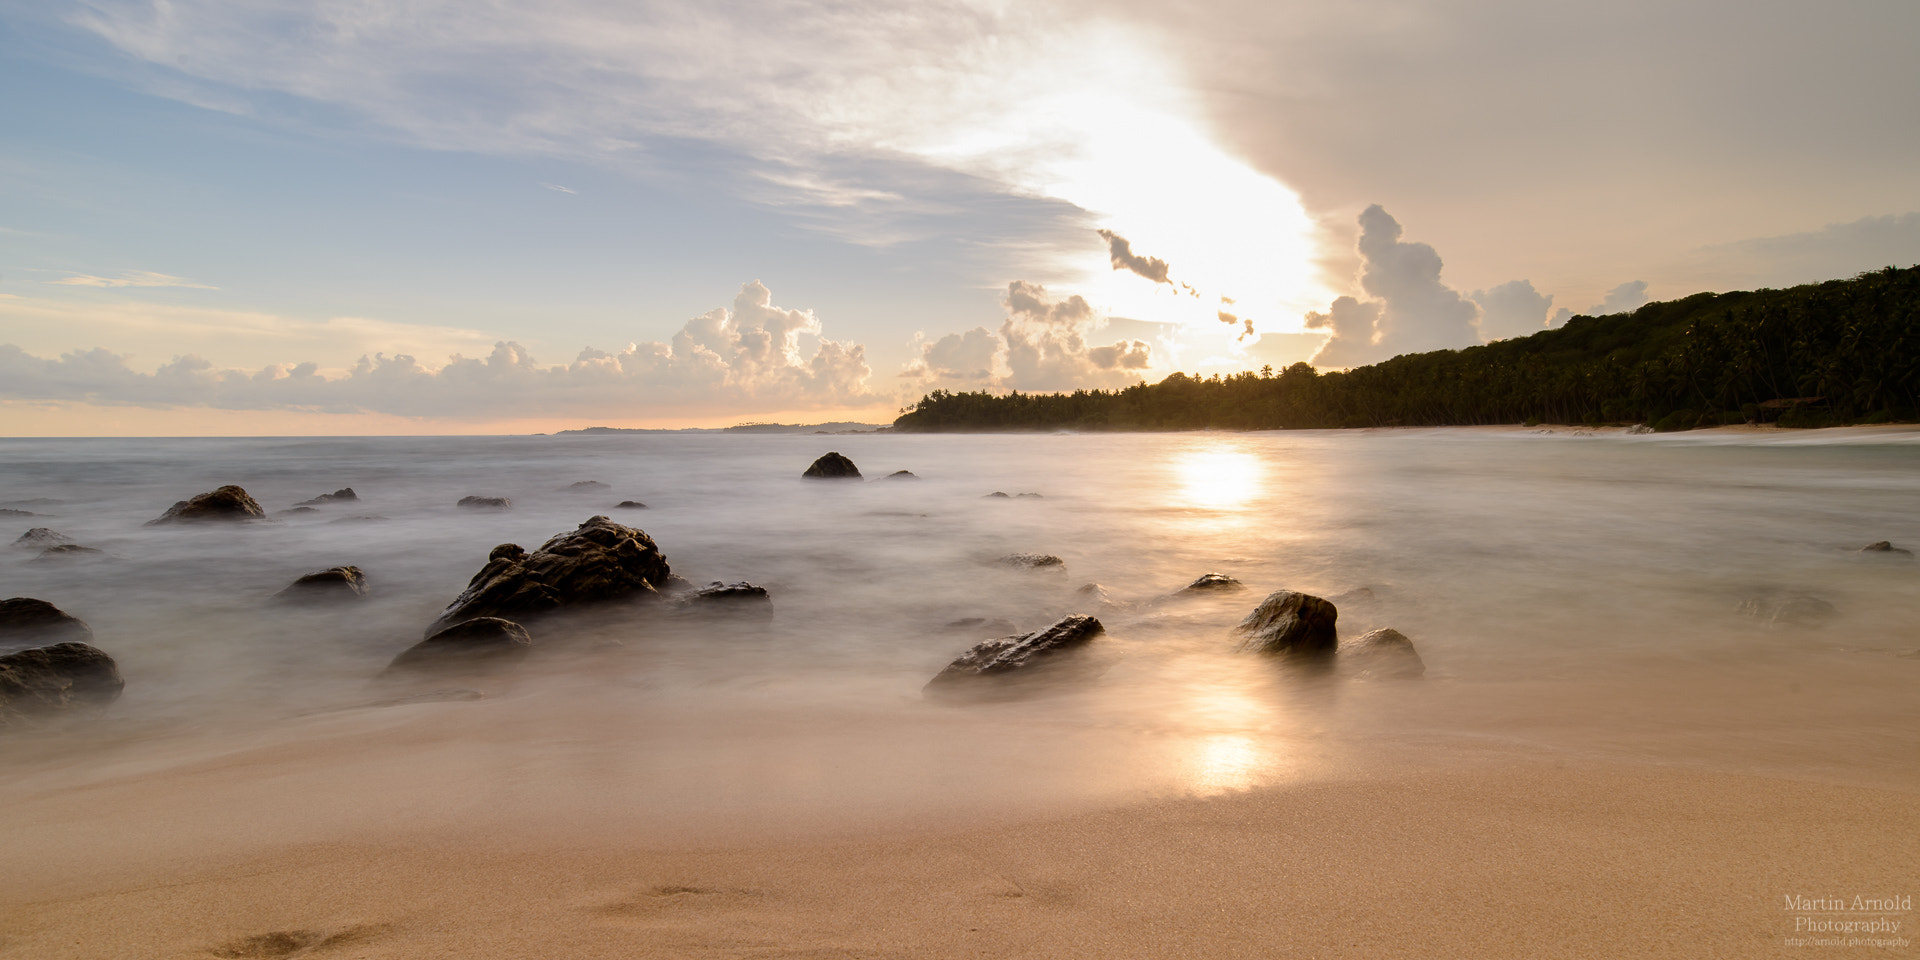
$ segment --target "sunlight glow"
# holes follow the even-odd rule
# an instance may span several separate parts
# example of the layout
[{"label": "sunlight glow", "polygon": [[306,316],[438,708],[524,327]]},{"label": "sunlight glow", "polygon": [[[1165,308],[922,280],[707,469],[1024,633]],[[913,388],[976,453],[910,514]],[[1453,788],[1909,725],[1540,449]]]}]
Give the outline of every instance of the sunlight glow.
[{"label": "sunlight glow", "polygon": [[1229,449],[1216,449],[1192,450],[1176,457],[1171,465],[1179,484],[1179,496],[1190,506],[1214,509],[1230,510],[1242,507],[1260,495],[1266,476],[1266,469],[1260,458],[1250,453]]}]

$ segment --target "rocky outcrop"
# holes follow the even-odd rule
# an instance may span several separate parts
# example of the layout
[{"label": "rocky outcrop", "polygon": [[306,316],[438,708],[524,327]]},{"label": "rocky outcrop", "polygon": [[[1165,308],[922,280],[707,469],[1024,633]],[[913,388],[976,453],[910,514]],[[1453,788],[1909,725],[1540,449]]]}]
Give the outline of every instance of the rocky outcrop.
[{"label": "rocky outcrop", "polygon": [[1387,628],[1370,631],[1357,638],[1341,641],[1337,647],[1340,666],[1358,678],[1385,679],[1414,679],[1424,676],[1425,666],[1411,640],[1396,630]]},{"label": "rocky outcrop", "polygon": [[860,479],[862,475],[855,464],[848,458],[836,452],[829,452],[813,462],[803,474],[803,478],[826,479]]},{"label": "rocky outcrop", "polygon": [[526,629],[514,621],[493,617],[480,617],[464,621],[434,633],[397,656],[386,669],[384,676],[424,673],[481,671],[503,668],[523,660],[532,647],[532,638]]},{"label": "rocky outcrop", "polygon": [[66,613],[47,601],[32,598],[16,597],[0,602],[0,653],[67,642],[92,643],[94,635],[87,623]]},{"label": "rocky outcrop", "polygon": [[1271,594],[1234,629],[1242,638],[1241,651],[1301,658],[1316,658],[1331,655],[1337,647],[1336,623],[1338,610],[1327,600],[1298,592],[1282,590]]},{"label": "rocky outcrop", "polygon": [[996,562],[1001,565],[1022,570],[1046,570],[1065,571],[1064,560],[1056,556],[1035,554],[1011,554],[999,558]]},{"label": "rocky outcrop", "polygon": [[101,711],[118,698],[125,685],[111,656],[86,642],[68,641],[0,655],[0,727],[23,720]]},{"label": "rocky outcrop", "polygon": [[470,495],[460,499],[456,505],[461,508],[476,510],[503,510],[511,507],[511,498]]},{"label": "rocky outcrop", "polygon": [[285,603],[316,604],[365,599],[366,591],[365,576],[357,566],[337,566],[326,570],[304,575],[275,595],[274,600]]},{"label": "rocky outcrop", "polygon": [[1071,660],[1070,655],[1104,633],[1104,628],[1097,618],[1085,615],[1070,615],[1041,630],[1025,634],[983,641],[956,658],[924,687],[923,695],[937,698],[968,697],[1010,692],[1009,682],[1036,679],[1052,674]]},{"label": "rocky outcrop", "polygon": [[1184,595],[1213,594],[1236,592],[1244,589],[1244,585],[1236,579],[1226,575],[1217,573],[1206,573],[1176,592],[1175,596]]},{"label": "rocky outcrop", "polygon": [[355,501],[359,499],[353,488],[342,488],[332,493],[322,494],[311,499],[295,503],[295,507],[309,507],[344,501]]},{"label": "rocky outcrop", "polygon": [[1879,541],[1863,547],[1859,552],[1864,555],[1887,558],[1911,559],[1914,555],[1911,550],[1895,547],[1888,541]]},{"label": "rocky outcrop", "polygon": [[625,500],[616,505],[616,509],[648,509],[647,505],[641,502],[630,500]]},{"label": "rocky outcrop", "polygon": [[11,546],[22,549],[44,550],[50,547],[75,544],[75,541],[65,535],[46,527],[36,527],[30,529],[12,542]]},{"label": "rocky outcrop", "polygon": [[242,488],[236,485],[226,485],[190,499],[177,502],[161,516],[148,522],[147,526],[185,523],[246,521],[264,519],[266,515],[262,507]]},{"label": "rocky outcrop", "polygon": [[569,607],[630,597],[636,594],[655,595],[657,585],[671,575],[671,569],[653,541],[643,531],[618,524],[603,516],[594,516],[573,531],[553,537],[531,554],[513,543],[495,546],[487,563],[427,631],[429,636],[457,623],[481,617],[523,618]]}]

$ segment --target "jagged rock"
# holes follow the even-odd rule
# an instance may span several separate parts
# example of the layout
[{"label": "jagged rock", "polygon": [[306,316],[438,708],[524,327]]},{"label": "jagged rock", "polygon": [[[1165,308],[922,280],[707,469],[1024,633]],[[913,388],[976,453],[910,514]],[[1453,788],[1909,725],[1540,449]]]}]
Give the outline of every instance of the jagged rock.
[{"label": "jagged rock", "polygon": [[385,670],[386,675],[423,672],[488,670],[508,666],[522,660],[531,649],[532,639],[527,630],[518,623],[497,617],[479,617],[466,620],[433,633],[396,657]]},{"label": "jagged rock", "polygon": [[47,601],[32,598],[16,597],[0,602],[0,653],[67,642],[92,643],[94,635],[87,623],[66,613]]},{"label": "jagged rock", "polygon": [[46,527],[36,527],[30,529],[11,543],[13,547],[24,549],[43,550],[51,547],[72,544],[76,542],[65,535]]},{"label": "jagged rock", "polygon": [[814,462],[803,474],[803,478],[830,479],[860,479],[862,475],[855,464],[851,460],[836,452],[828,452]]},{"label": "jagged rock", "polygon": [[66,641],[0,655],[0,727],[17,720],[103,709],[120,696],[125,684],[112,657],[90,644],[78,641]]},{"label": "jagged rock", "polygon": [[921,478],[907,470],[902,469],[888,475],[885,479],[892,480],[917,480]]},{"label": "jagged rock", "polygon": [[683,595],[680,609],[690,613],[721,613],[759,617],[771,617],[773,610],[768,592],[763,588],[744,581],[731,583],[714,582]]},{"label": "jagged rock", "polygon": [[1178,591],[1175,595],[1190,595],[1204,593],[1223,593],[1244,590],[1244,585],[1236,579],[1226,575],[1217,573],[1206,573]]},{"label": "jagged rock", "polygon": [[1342,641],[1338,647],[1338,658],[1342,667],[1350,670],[1357,677],[1387,679],[1414,679],[1424,675],[1425,667],[1411,640],[1395,630],[1387,628],[1368,632],[1355,639]]},{"label": "jagged rock", "polygon": [[29,562],[33,564],[63,562],[87,559],[103,559],[107,557],[106,551],[76,544],[62,544],[47,548]]},{"label": "jagged rock", "polygon": [[1337,609],[1327,600],[1298,592],[1282,590],[1271,594],[1234,629],[1243,639],[1240,649],[1244,651],[1296,657],[1321,657],[1333,653],[1337,645],[1336,627]]},{"label": "jagged rock", "polygon": [[603,482],[591,480],[586,480],[573,483],[562,489],[563,492],[584,493],[596,493],[611,489],[610,485]]},{"label": "jagged rock", "polygon": [[1066,654],[1084,646],[1105,632],[1098,618],[1085,615],[1070,615],[1041,630],[1025,634],[983,641],[958,657],[925,685],[923,694],[932,697],[948,697],[995,692],[993,684],[1037,676],[1046,668],[1064,662]]},{"label": "jagged rock", "polygon": [[1011,554],[999,558],[996,562],[1002,565],[1023,570],[1053,570],[1064,571],[1065,567],[1063,560],[1057,556],[1033,554]]},{"label": "jagged rock", "polygon": [[1757,595],[1744,600],[1738,608],[1742,614],[1775,627],[1817,628],[1825,625],[1840,615],[1838,609],[1827,600],[1805,593],[1776,591]]},{"label": "jagged rock", "polygon": [[616,505],[616,509],[646,509],[647,505],[641,502],[630,500],[625,500]]},{"label": "jagged rock", "polygon": [[603,516],[594,516],[573,531],[554,536],[532,554],[511,543],[494,547],[488,562],[426,632],[431,635],[454,624],[479,617],[526,617],[565,607],[656,592],[655,584],[665,581],[672,571],[653,541],[643,531],[616,523]]},{"label": "jagged rock", "polygon": [[242,521],[264,519],[266,515],[262,507],[242,488],[236,485],[225,485],[213,491],[199,495],[191,499],[177,502],[161,516],[148,522],[147,526],[179,523],[217,521]]},{"label": "jagged rock", "polygon": [[460,499],[457,503],[457,507],[479,510],[501,510],[508,509],[511,505],[511,499],[504,497],[467,496]]},{"label": "jagged rock", "polygon": [[1909,559],[1915,556],[1911,550],[1895,547],[1888,541],[1879,541],[1863,547],[1859,552],[1868,555]]},{"label": "jagged rock", "polygon": [[301,576],[275,595],[275,599],[282,602],[309,603],[323,603],[344,600],[357,600],[365,598],[366,590],[364,573],[356,566],[338,566],[326,570]]},{"label": "jagged rock", "polygon": [[323,494],[310,499],[296,503],[294,507],[311,507],[335,502],[350,501],[355,501],[359,499],[353,488],[342,488],[332,493]]},{"label": "jagged rock", "polygon": [[969,617],[949,622],[943,626],[948,631],[969,633],[977,636],[983,634],[1000,637],[1018,633],[1018,627],[1013,621],[1002,618]]}]

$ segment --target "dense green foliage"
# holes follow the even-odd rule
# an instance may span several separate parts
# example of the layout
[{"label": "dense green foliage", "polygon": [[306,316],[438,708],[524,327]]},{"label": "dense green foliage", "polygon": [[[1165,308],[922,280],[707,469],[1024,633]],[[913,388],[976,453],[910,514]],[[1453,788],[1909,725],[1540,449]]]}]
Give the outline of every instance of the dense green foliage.
[{"label": "dense green foliage", "polygon": [[1461,425],[1546,422],[1559,424],[1645,422],[1665,430],[1723,423],[1772,421],[1801,426],[1914,419],[1920,407],[1920,266],[1788,289],[1697,295],[1680,300],[1651,303],[1629,314],[1572,318],[1562,328],[1474,347],[1401,356],[1373,365],[1323,375],[1303,362],[1283,370],[1200,378],[1176,372],[1157,384],[1059,394],[930,393],[894,422],[903,431],[1078,429],[1148,430]]}]

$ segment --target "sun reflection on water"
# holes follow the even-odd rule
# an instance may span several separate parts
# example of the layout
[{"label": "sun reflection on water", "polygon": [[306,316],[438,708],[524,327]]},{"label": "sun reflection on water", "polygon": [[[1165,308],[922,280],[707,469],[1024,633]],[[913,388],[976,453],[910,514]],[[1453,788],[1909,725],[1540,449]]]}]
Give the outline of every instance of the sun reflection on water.
[{"label": "sun reflection on water", "polygon": [[1270,703],[1241,691],[1231,689],[1214,691],[1188,701],[1184,719],[1197,731],[1182,750],[1186,789],[1203,796],[1249,789],[1270,780],[1279,767],[1281,761],[1274,738],[1266,735],[1276,718]]},{"label": "sun reflection on water", "polygon": [[1172,463],[1178,482],[1180,495],[1191,506],[1225,510],[1238,509],[1247,505],[1261,493],[1266,477],[1266,466],[1259,457],[1246,451],[1229,448],[1211,448],[1188,451],[1178,455]]}]

